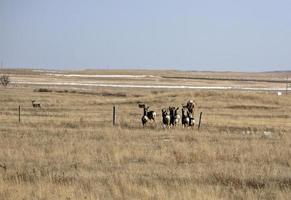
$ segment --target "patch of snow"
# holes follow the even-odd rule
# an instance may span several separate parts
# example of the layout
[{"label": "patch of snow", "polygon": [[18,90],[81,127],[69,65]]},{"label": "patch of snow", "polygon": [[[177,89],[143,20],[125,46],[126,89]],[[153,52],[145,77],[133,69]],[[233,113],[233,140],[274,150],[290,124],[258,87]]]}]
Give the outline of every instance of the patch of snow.
[{"label": "patch of snow", "polygon": [[284,90],[284,88],[249,88],[226,86],[191,86],[181,85],[177,86],[173,85],[146,85],[126,84],[116,84],[96,83],[88,83],[64,82],[39,82],[19,81],[14,81],[13,83],[19,84],[38,85],[53,85],[57,86],[61,85],[66,86],[85,86],[100,87],[104,87],[125,88],[146,88],[167,89],[190,89],[211,90],[236,90],[257,91],[269,91],[280,90]]},{"label": "patch of snow", "polygon": [[153,78],[157,76],[149,75],[117,75],[113,74],[109,75],[91,75],[75,74],[58,74],[48,73],[50,74],[45,74],[51,76],[56,76],[61,77],[59,76],[66,77],[77,77],[94,78]]},{"label": "patch of snow", "polygon": [[36,69],[31,71],[36,72],[52,73],[62,73],[60,71],[54,70],[44,70]]}]

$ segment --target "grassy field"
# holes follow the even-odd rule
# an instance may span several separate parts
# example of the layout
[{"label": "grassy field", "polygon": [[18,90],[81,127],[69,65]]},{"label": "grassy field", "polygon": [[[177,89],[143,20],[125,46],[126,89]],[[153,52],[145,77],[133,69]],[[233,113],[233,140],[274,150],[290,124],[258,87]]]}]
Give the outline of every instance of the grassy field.
[{"label": "grassy field", "polygon": [[[74,88],[58,87],[50,88],[43,86],[43,91],[36,86],[13,85],[9,88],[0,88],[0,199],[43,199],[199,199],[291,199],[291,96],[277,96],[273,93],[257,92],[180,90],[91,88]],[[170,105],[178,106],[190,99],[194,99],[198,105],[195,115],[197,122],[199,113],[203,112],[202,128],[198,132],[196,124],[194,128],[184,128],[180,126],[168,129],[161,126],[161,109]],[[140,121],[142,112],[138,105],[141,101],[149,104],[158,114],[156,123],[152,123],[143,128]],[[112,126],[112,105],[117,107],[117,126]],[[37,99],[41,104],[41,109],[32,108],[31,100]],[[21,122],[18,124],[18,105],[21,105]]]},{"label": "grassy field", "polygon": [[[267,88],[277,90],[285,90],[286,86],[287,76],[291,77],[291,72],[279,72],[249,73],[227,72],[199,72],[185,71],[139,70],[94,70],[72,71],[57,71],[35,70],[24,69],[20,70],[1,70],[2,73],[9,74],[14,84],[23,83],[41,83],[58,84],[59,87],[61,83],[69,85],[69,84],[73,84],[77,87],[78,84],[103,84],[132,85],[175,86],[190,86],[219,87],[250,88]],[[120,77],[110,78],[105,75],[121,75],[146,76],[144,77],[132,77],[130,78]],[[99,75],[99,77],[86,77],[86,75],[92,76]],[[289,80],[289,86],[291,89],[291,80]],[[81,74],[81,78],[77,76]],[[72,75],[78,75],[76,76],[70,76]]]}]

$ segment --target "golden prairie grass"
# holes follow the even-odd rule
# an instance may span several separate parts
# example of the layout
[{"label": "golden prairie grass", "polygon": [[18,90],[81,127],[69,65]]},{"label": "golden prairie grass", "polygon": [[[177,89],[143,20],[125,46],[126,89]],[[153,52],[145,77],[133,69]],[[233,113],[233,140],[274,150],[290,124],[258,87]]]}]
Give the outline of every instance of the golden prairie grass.
[{"label": "golden prairie grass", "polygon": [[[291,195],[291,138],[290,134],[291,126],[290,116],[291,106],[290,96],[277,96],[271,93],[238,92],[232,91],[198,91],[115,89],[93,89],[87,93],[82,90],[68,90],[60,87],[56,90],[40,92],[35,87],[13,88],[0,89],[0,149],[0,199],[289,199]],[[179,127],[164,129],[161,125],[161,109],[170,105],[179,106],[189,99],[195,99],[198,105],[195,115],[197,120],[198,112],[203,112],[202,129],[198,132],[197,125],[192,129]],[[142,110],[136,105],[140,102],[145,102],[158,112],[156,124],[152,123],[143,128],[140,121]],[[112,127],[112,105],[117,106],[117,127]],[[42,109],[32,109],[31,99],[37,99],[42,104]],[[21,123],[18,123],[18,105],[21,105]],[[264,132],[270,132],[267,136]]]}]

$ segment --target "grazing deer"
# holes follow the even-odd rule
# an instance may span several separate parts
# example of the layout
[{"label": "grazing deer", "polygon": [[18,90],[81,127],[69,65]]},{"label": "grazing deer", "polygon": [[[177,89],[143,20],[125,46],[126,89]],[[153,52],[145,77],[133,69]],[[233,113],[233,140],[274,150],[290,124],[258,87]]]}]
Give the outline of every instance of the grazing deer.
[{"label": "grazing deer", "polygon": [[36,103],[36,101],[34,100],[32,100],[32,106],[35,108],[39,107],[40,109],[41,107],[40,103]]},{"label": "grazing deer", "polygon": [[164,126],[169,126],[170,124],[171,118],[169,114],[166,110],[162,109],[162,121]]}]

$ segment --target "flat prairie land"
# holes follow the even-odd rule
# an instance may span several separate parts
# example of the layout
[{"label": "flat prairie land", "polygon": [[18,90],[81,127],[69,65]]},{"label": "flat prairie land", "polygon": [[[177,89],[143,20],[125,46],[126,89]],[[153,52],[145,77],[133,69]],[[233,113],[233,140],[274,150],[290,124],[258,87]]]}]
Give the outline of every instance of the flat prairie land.
[{"label": "flat prairie land", "polygon": [[[291,94],[278,96],[276,88],[285,88],[286,73],[231,73],[156,71],[113,71],[49,72],[25,70],[1,70],[10,75],[12,83],[7,88],[0,87],[0,198],[10,200],[19,199],[24,200],[37,199],[42,200],[65,199],[239,199],[291,199]],[[193,128],[184,128],[180,125],[169,128],[163,128],[161,122],[161,109],[171,106],[180,106],[190,99],[196,100],[195,121],[199,122],[199,113],[203,112],[201,128],[198,132],[197,122]],[[272,88],[266,91],[195,89],[147,88],[116,87],[121,84],[150,85],[226,86],[230,85],[259,88]],[[150,122],[143,128],[141,124],[142,109],[138,107],[138,103],[145,103],[158,113],[156,122]],[[112,106],[116,106],[116,126],[112,125]],[[31,100],[35,100],[41,104],[41,108],[32,108]],[[93,86],[97,84],[114,84],[115,86]],[[21,121],[19,122],[18,109],[21,105]],[[125,76],[114,77],[97,75],[117,75]],[[243,80],[223,80],[230,78]],[[214,80],[204,79],[207,76]],[[69,76],[73,74],[85,76]],[[275,80],[270,82],[264,80]]]}]

